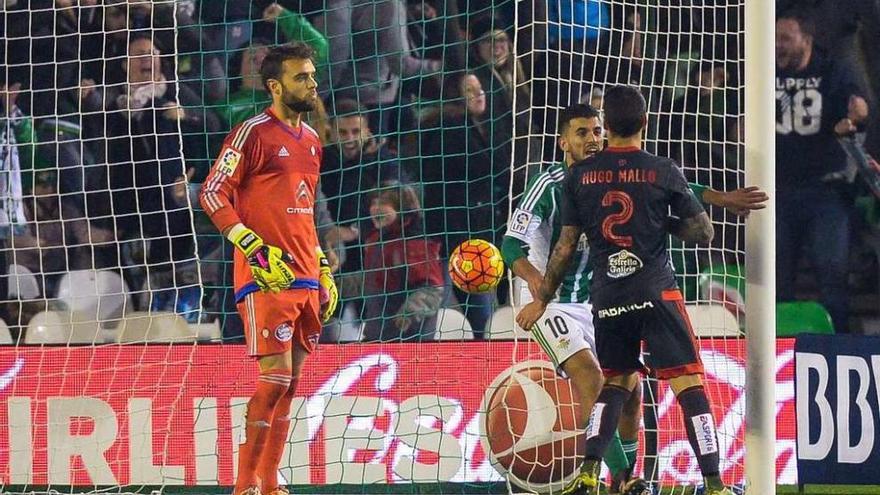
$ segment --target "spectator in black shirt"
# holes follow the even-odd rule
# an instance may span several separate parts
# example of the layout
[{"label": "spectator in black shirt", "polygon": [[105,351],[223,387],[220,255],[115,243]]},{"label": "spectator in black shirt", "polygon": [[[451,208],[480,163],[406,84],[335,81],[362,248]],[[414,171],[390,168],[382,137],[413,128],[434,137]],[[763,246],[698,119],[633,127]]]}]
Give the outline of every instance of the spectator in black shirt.
[{"label": "spectator in black shirt", "polygon": [[777,115],[776,175],[777,189],[777,296],[780,301],[795,299],[794,283],[801,246],[805,249],[811,261],[820,286],[820,302],[828,309],[837,332],[846,332],[848,328],[848,291],[847,284],[851,213],[853,209],[853,201],[844,182],[835,178],[847,164],[845,153],[837,141],[838,136],[851,133],[868,118],[868,107],[861,88],[851,67],[839,60],[831,59],[813,45],[815,26],[809,18],[796,14],[786,14],[779,17],[776,24],[776,47],[777,69],[776,85]]}]

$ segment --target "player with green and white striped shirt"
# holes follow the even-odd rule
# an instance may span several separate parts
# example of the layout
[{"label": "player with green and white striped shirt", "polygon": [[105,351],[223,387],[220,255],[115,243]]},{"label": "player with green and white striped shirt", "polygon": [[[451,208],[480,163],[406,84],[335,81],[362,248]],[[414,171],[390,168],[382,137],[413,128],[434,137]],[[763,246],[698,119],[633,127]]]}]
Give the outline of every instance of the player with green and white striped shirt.
[{"label": "player with green and white striped shirt", "polygon": [[[504,260],[514,273],[513,304],[520,308],[532,300],[532,293],[536,292],[553,249],[561,230],[561,204],[562,184],[569,167],[601,150],[603,142],[603,131],[599,113],[589,105],[577,104],[562,110],[559,119],[559,146],[564,152],[563,162],[553,164],[531,179],[522,198],[510,217],[501,250]],[[544,318],[532,329],[534,337],[563,376],[571,377],[579,384],[579,373],[571,374],[566,363],[572,355],[594,348],[592,318],[589,302],[590,274],[586,238],[582,235],[576,256],[569,267],[555,300],[548,308]],[[583,368],[600,373],[595,357],[589,352],[590,363],[584,363]],[[598,378],[601,384],[601,373]]]},{"label": "player with green and white striped shirt", "polygon": [[[564,152],[564,161],[549,166],[530,181],[522,198],[511,216],[501,249],[504,260],[515,275],[512,297],[515,307],[519,308],[530,302],[542,282],[545,269],[561,230],[561,205],[562,183],[570,166],[602,150],[604,133],[599,113],[589,105],[577,104],[560,111],[558,144]],[[531,330],[531,334],[555,365],[560,375],[569,378],[582,404],[582,424],[586,426],[588,415],[603,383],[602,373],[594,353],[595,343],[590,298],[591,271],[588,264],[589,251],[585,237],[582,233],[577,250],[554,300],[547,307],[543,316]],[[641,418],[641,387],[636,387],[629,401],[625,404],[619,427],[619,437],[615,436],[604,458],[615,478],[614,488],[622,494],[650,493],[648,485],[641,479],[629,480],[637,450],[638,430]],[[750,210],[763,208],[767,195],[753,186],[727,193],[692,184],[690,189],[705,203],[726,208],[739,215],[747,215]]]}]

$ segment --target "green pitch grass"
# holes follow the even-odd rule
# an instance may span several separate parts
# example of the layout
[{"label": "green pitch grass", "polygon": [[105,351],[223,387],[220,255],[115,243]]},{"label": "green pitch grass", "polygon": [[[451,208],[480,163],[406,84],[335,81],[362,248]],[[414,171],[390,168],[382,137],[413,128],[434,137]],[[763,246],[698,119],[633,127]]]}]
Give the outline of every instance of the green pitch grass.
[{"label": "green pitch grass", "polygon": [[[830,485],[807,485],[803,493],[809,495],[880,495],[880,486]],[[800,493],[797,486],[787,485],[777,486],[777,495],[792,495]]]},{"label": "green pitch grass", "polygon": [[[796,485],[778,485],[776,491],[777,495],[800,495],[802,492],[805,495],[880,495],[880,486],[875,485],[871,486],[839,485],[807,485],[801,493]],[[694,487],[688,487],[680,486],[675,488],[665,487],[661,490],[661,495],[693,495],[694,491]]]}]

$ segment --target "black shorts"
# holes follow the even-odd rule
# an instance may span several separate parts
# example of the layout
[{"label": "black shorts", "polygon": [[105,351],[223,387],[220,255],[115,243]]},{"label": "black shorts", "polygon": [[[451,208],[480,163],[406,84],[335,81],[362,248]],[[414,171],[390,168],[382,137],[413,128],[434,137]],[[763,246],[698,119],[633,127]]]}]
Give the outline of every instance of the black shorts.
[{"label": "black shorts", "polygon": [[600,364],[606,376],[614,376],[644,370],[645,366],[641,361],[641,340],[645,341],[647,354],[645,364],[657,378],[668,379],[691,374],[703,374],[703,369],[692,327],[686,312],[682,295],[678,289],[663,291],[661,299],[594,310],[596,349]]}]

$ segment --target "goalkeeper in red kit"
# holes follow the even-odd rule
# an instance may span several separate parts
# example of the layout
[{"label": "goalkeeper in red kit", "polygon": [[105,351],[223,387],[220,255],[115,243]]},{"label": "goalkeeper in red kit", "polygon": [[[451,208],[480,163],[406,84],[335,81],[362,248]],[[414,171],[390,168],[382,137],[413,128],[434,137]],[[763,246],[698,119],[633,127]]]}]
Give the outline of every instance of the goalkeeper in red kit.
[{"label": "goalkeeper in red kit", "polygon": [[201,205],[224,236],[235,245],[234,270],[235,300],[244,325],[248,354],[258,360],[260,373],[254,393],[247,405],[245,416],[245,440],[240,444],[235,495],[283,495],[288,491],[277,483],[279,463],[289,431],[291,404],[306,357],[315,349],[322,325],[336,309],[338,294],[327,260],[319,247],[314,218],[315,199],[319,177],[322,147],[317,132],[302,121],[302,114],[315,109],[318,99],[312,48],[302,42],[271,48],[260,67],[262,81],[272,98],[271,107],[234,128],[226,138],[220,154],[202,188],[200,199]]}]

